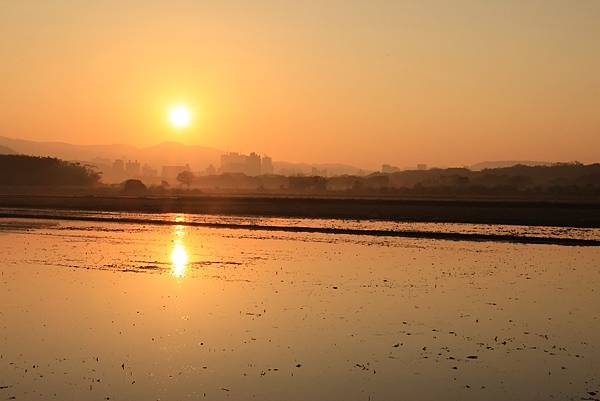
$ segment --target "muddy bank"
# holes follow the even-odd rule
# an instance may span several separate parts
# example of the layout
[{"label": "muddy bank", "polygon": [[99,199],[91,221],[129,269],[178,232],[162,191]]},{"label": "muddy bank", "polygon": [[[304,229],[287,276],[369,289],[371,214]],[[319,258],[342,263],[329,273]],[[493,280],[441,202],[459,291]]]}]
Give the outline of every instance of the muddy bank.
[{"label": "muddy bank", "polygon": [[49,196],[0,196],[0,207],[42,208],[71,210],[160,213],[182,213],[311,218],[372,219],[389,221],[494,224],[594,228],[600,227],[600,203],[540,202],[516,201],[414,200],[381,199],[277,197],[225,196],[215,196],[172,198],[99,197]]}]

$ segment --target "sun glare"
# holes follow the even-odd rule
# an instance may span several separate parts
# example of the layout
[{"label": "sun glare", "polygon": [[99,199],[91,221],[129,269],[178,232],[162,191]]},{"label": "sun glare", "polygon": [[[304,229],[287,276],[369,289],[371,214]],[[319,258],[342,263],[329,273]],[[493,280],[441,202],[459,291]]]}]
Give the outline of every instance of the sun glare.
[{"label": "sun glare", "polygon": [[188,107],[184,105],[178,105],[171,108],[169,112],[169,120],[175,128],[184,128],[190,125],[191,119],[191,113]]},{"label": "sun glare", "polygon": [[[184,244],[183,239],[185,233],[183,225],[176,225],[174,232],[174,246],[171,253],[171,257],[172,267],[171,274],[175,277],[180,278],[185,276],[185,271],[187,266],[188,258],[188,254],[186,248]],[[184,216],[177,216],[175,220],[179,222],[184,221]]]},{"label": "sun glare", "polygon": [[173,249],[171,254],[172,268],[171,274],[176,277],[179,278],[184,277],[188,259],[188,255],[184,245],[181,243],[176,243]]}]

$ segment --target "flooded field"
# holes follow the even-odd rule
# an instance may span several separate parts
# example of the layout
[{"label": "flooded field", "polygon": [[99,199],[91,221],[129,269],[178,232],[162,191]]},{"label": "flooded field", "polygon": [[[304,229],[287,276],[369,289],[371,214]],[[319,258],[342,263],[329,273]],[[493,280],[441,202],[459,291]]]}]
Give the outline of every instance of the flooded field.
[{"label": "flooded field", "polygon": [[567,244],[571,245],[600,246],[600,229],[594,228],[511,225],[487,224],[404,222],[372,220],[290,218],[199,214],[107,212],[96,211],[14,208],[0,208],[0,218],[23,218],[49,220],[59,219],[74,221],[87,221],[105,223],[123,223],[147,225],[173,225],[178,224],[186,226],[266,231],[275,232],[291,232],[369,235],[373,236],[462,240],[492,241],[498,242]]},{"label": "flooded field", "polygon": [[231,224],[319,226],[326,225],[383,230],[438,230],[501,232],[508,230],[519,235],[599,239],[598,231],[506,226],[436,225],[406,227],[399,223],[337,221],[252,219],[180,215],[154,216],[180,224],[127,223],[120,214],[105,214],[115,221],[94,221],[0,218],[0,400],[404,400],[600,400],[600,247],[589,247],[399,238],[380,236],[249,230],[188,225],[193,221],[238,219]]}]

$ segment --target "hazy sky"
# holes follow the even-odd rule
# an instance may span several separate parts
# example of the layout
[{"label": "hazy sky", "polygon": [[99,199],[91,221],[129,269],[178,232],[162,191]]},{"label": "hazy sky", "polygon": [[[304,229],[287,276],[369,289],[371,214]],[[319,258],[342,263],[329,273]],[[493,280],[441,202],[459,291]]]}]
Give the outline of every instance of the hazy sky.
[{"label": "hazy sky", "polygon": [[[168,1],[4,0],[0,4],[0,135],[37,140],[54,140],[85,144],[118,143],[149,145],[168,140],[238,151],[267,153],[279,160],[319,162],[344,162],[371,168],[387,162],[405,167],[420,162],[441,165],[461,165],[483,160],[563,160],[600,161],[600,1],[449,0],[445,1],[259,1]],[[179,133],[167,124],[167,108],[177,102],[187,103],[194,111],[194,125]]]}]

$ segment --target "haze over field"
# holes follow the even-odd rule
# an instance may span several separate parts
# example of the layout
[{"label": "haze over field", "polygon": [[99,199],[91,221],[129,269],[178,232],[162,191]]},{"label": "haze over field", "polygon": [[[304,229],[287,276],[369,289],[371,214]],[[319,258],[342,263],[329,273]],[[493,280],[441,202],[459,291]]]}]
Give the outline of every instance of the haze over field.
[{"label": "haze over field", "polygon": [[600,0],[100,0],[0,0],[0,400],[386,401],[391,400],[497,401],[600,400],[600,310],[597,306],[600,284]]},{"label": "haze over field", "polygon": [[[3,83],[0,98],[0,135],[42,141],[61,141],[84,145],[124,143],[145,148],[168,140],[218,149],[274,154],[279,160],[346,163],[376,170],[382,162],[398,165],[468,165],[484,160],[577,160],[588,163],[598,160],[600,145],[600,23],[600,2],[590,0],[568,1],[408,1],[248,2],[236,0],[218,2],[166,1],[44,2],[25,0],[1,3],[0,10],[0,74]],[[168,109],[183,102],[191,114],[189,127],[169,125]]]}]

